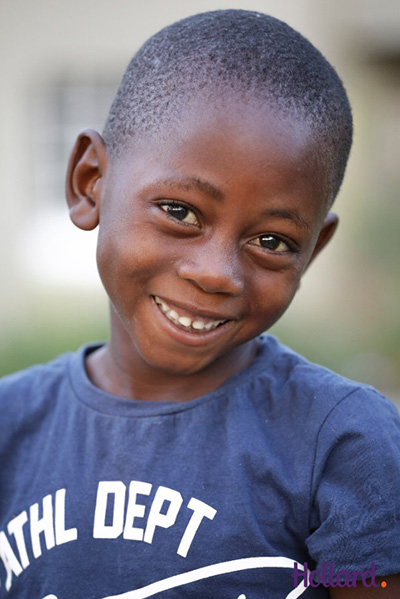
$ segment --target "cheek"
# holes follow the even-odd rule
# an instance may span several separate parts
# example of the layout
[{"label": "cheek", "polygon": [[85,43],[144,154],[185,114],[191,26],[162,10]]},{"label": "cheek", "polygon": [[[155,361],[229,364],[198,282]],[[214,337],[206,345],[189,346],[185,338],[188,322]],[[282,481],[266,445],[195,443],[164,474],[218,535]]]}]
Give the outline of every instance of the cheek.
[{"label": "cheek", "polygon": [[290,272],[272,272],[270,271],[259,278],[258,283],[251,294],[252,300],[253,313],[260,322],[265,322],[266,326],[272,326],[286,310],[289,306],[295,295],[299,287],[301,275],[295,271]]},{"label": "cheek", "polygon": [[116,297],[121,298],[132,295],[143,283],[157,272],[161,265],[155,241],[147,234],[146,227],[120,227],[116,231],[100,228],[97,249],[97,264],[99,273],[104,286],[111,298]]}]

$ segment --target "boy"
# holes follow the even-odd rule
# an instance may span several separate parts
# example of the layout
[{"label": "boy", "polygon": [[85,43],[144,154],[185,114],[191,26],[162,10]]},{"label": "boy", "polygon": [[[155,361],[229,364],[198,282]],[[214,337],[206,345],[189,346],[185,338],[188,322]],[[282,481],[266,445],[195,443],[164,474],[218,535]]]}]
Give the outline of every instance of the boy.
[{"label": "boy", "polygon": [[311,44],[282,22],[258,13],[230,10],[192,16],[159,32],[142,47],[127,68],[102,136],[92,130],[81,133],[74,148],[67,175],[67,197],[72,221],[83,230],[99,226],[98,268],[110,300],[111,336],[106,346],[92,346],[2,380],[0,544],[0,597],[39,599],[183,598],[272,599],[305,597],[399,597],[400,537],[399,417],[394,407],[372,389],[344,379],[310,363],[262,333],[281,317],[296,293],[303,272],[333,236],[339,220],[330,210],[342,180],[351,143],[351,114],[345,91],[334,70]]}]

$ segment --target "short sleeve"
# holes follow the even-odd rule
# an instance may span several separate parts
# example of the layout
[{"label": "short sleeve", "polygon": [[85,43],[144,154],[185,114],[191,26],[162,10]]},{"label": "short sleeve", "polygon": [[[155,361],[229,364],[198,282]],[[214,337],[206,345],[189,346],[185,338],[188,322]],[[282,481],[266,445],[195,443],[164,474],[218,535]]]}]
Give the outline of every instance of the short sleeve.
[{"label": "short sleeve", "polygon": [[394,405],[372,389],[367,387],[357,389],[341,401],[327,416],[319,432],[315,456],[312,487],[312,509],[310,523],[311,533],[307,540],[309,553],[320,569],[323,562],[333,564],[334,571],[341,569],[354,571],[369,569],[374,562],[376,575],[388,575],[400,572],[400,417]]}]

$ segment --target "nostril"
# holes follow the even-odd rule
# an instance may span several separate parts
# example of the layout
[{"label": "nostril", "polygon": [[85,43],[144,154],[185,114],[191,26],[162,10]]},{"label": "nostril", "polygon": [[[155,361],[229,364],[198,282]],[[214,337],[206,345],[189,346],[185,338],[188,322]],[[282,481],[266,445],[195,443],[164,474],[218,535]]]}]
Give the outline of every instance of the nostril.
[{"label": "nostril", "polygon": [[206,292],[211,293],[224,293],[232,295],[240,295],[244,289],[244,283],[243,278],[233,264],[219,261],[211,260],[198,261],[190,260],[182,260],[177,265],[177,272],[180,278],[190,281]]}]

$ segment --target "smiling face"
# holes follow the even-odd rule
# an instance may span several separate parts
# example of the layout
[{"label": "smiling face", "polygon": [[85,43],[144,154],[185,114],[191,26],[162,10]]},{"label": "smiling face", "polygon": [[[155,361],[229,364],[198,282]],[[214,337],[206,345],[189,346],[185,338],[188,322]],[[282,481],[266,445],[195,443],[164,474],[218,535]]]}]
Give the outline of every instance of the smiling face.
[{"label": "smiling face", "polygon": [[147,373],[146,377],[165,377],[169,380],[210,378],[206,390],[216,387],[226,378],[246,365],[253,353],[254,338],[274,324],[288,307],[298,288],[302,274],[312,258],[329,239],[337,223],[325,218],[324,174],[316,168],[308,132],[303,126],[277,118],[265,108],[238,102],[222,107],[191,107],[177,128],[161,139],[142,138],[121,158],[110,160],[102,180],[99,205],[98,269],[112,306],[112,333],[108,350],[122,371]]}]

